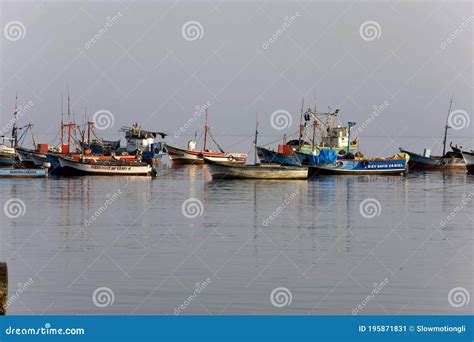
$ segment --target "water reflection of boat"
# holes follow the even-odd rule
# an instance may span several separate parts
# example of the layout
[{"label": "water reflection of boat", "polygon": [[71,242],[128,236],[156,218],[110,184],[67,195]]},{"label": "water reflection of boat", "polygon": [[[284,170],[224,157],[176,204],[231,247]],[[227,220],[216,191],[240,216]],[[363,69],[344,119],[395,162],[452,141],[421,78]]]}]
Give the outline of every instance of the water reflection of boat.
[{"label": "water reflection of boat", "polygon": [[7,263],[5,262],[0,262],[0,316],[5,315],[7,310],[8,294],[8,272]]}]

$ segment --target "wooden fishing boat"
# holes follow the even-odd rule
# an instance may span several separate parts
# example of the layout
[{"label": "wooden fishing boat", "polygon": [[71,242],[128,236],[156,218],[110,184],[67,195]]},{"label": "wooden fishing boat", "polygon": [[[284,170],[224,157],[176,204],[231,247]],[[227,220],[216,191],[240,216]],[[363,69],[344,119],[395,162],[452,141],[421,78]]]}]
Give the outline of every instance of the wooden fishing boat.
[{"label": "wooden fishing boat", "polygon": [[374,175],[372,174],[381,175],[401,175],[406,173],[408,169],[408,156],[399,154],[391,158],[375,158],[371,159],[367,158],[353,159],[338,159],[335,164],[312,166],[309,167],[309,176],[320,175]]},{"label": "wooden fishing boat", "polygon": [[116,160],[110,160],[106,161],[89,158],[85,158],[78,160],[65,156],[58,156],[59,161],[64,175],[97,175],[110,176],[114,175],[129,176],[147,176],[153,174],[153,168],[147,163],[135,161],[135,162]]},{"label": "wooden fishing boat", "polygon": [[308,179],[308,169],[305,167],[284,166],[278,165],[269,165],[265,166],[259,165],[235,165],[216,162],[204,157],[205,163],[208,167],[214,179]]},{"label": "wooden fishing boat", "polygon": [[[196,145],[196,139],[189,141],[187,149],[182,149],[165,144],[164,147],[171,161],[176,164],[204,164],[204,158],[206,158],[217,162],[231,164],[245,164],[247,157],[247,153],[237,153],[225,152],[213,137],[208,124],[208,113],[206,107],[206,118],[204,130],[204,136],[203,149],[200,151],[195,149]],[[212,151],[207,145],[207,140],[208,136],[210,137],[219,150],[219,152]]]},{"label": "wooden fishing boat", "polygon": [[[304,100],[302,101],[301,111],[300,126],[298,139],[294,139],[286,142],[286,135],[284,136],[283,143],[278,145],[278,151],[272,151],[259,146],[258,150],[259,156],[262,162],[267,163],[276,163],[284,165],[311,165],[309,158],[318,151],[327,150],[339,154],[354,153],[359,146],[359,139],[358,137],[351,141],[351,128],[355,123],[349,122],[347,126],[342,125],[338,108],[334,112],[330,111],[324,113],[316,111],[316,107],[313,109],[309,108],[304,112]],[[308,127],[312,127],[312,132],[311,143],[305,140],[309,134]],[[316,135],[320,136],[319,142],[316,141]],[[326,118],[324,121],[322,117]]]},{"label": "wooden fishing boat", "polygon": [[452,151],[446,152],[446,148],[448,129],[450,128],[449,123],[449,116],[451,112],[453,102],[453,98],[451,98],[444,129],[443,148],[442,156],[433,156],[430,149],[425,149],[423,155],[412,152],[400,147],[400,151],[409,155],[410,157],[409,164],[410,170],[431,171],[446,171],[465,170],[466,166],[459,148],[450,144]]},{"label": "wooden fishing boat", "polygon": [[426,150],[424,155],[417,154],[406,150],[400,147],[400,152],[408,154],[410,157],[409,164],[410,170],[431,171],[437,170],[442,171],[465,170],[466,166],[464,160],[461,158],[454,157],[453,154],[448,153],[441,156],[434,156],[430,155],[430,151]]},{"label": "wooden fishing boat", "polygon": [[469,152],[465,151],[462,151],[462,155],[465,162],[465,166],[467,170],[468,173],[474,175],[474,151]]}]

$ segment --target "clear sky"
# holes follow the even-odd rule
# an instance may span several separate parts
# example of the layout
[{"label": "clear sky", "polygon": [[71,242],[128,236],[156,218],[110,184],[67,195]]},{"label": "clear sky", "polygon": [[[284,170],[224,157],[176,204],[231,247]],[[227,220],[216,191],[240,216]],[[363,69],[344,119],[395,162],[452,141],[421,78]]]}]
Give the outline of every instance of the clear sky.
[{"label": "clear sky", "polygon": [[[20,120],[25,123],[31,120],[39,137],[54,137],[58,130],[61,112],[61,92],[66,93],[68,83],[76,121],[83,121],[86,106],[89,116],[102,109],[113,114],[113,125],[99,133],[107,138],[118,137],[119,127],[138,121],[146,128],[171,133],[169,141],[184,146],[188,138],[203,122],[203,116],[193,119],[195,107],[209,104],[209,113],[216,135],[228,146],[241,140],[243,135],[252,136],[258,111],[262,141],[274,141],[285,132],[298,130],[301,99],[320,110],[341,108],[343,121],[369,122],[361,132],[362,148],[372,154],[394,152],[399,145],[421,150],[426,145],[438,150],[451,96],[455,95],[453,110],[472,123],[460,129],[450,131],[451,140],[474,148],[472,57],[474,16],[470,1],[202,1],[138,1],[1,1],[1,126],[10,120],[17,91],[22,104],[34,103]],[[289,111],[292,125],[287,130],[276,130],[270,123],[271,114],[277,110]],[[191,119],[191,127],[178,135],[172,136]],[[386,105],[374,115],[374,106]]]}]

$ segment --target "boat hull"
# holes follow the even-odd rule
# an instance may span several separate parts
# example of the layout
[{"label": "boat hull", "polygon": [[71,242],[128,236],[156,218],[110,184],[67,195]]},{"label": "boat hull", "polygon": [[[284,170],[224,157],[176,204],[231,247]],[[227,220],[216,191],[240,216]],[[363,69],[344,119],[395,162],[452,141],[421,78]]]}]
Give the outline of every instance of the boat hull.
[{"label": "boat hull", "polygon": [[63,157],[59,157],[59,161],[64,175],[79,175],[77,176],[88,175],[113,176],[146,176],[151,175],[152,169],[150,165],[142,163],[135,165],[128,163],[87,163]]},{"label": "boat hull", "polygon": [[14,154],[0,154],[0,167],[10,166],[14,165],[17,161],[16,155]]},{"label": "boat hull", "polygon": [[308,169],[304,167],[278,166],[268,166],[246,165],[237,165],[221,164],[205,158],[205,162],[214,179],[270,179],[274,180],[283,179],[308,179]]},{"label": "boat hull", "polygon": [[312,166],[309,169],[309,176],[320,175],[401,175],[407,173],[407,161],[404,159],[377,159],[355,160],[340,160],[335,164],[330,165]]},{"label": "boat hull", "polygon": [[274,151],[272,151],[262,147],[257,147],[257,152],[258,156],[262,162],[272,164],[278,164],[286,166],[301,166],[301,164],[297,157],[293,154],[286,154]]},{"label": "boat hull", "polygon": [[464,152],[462,152],[463,158],[465,162],[465,166],[467,170],[468,173],[474,175],[474,153]]},{"label": "boat hull", "polygon": [[426,157],[415,153],[400,149],[400,151],[409,155],[410,156],[409,165],[410,170],[429,171],[446,171],[465,170],[466,166],[464,161],[460,158],[432,157]]},{"label": "boat hull", "polygon": [[168,154],[171,161],[175,164],[204,164],[204,158],[206,158],[216,162],[228,164],[245,164],[247,158],[247,154],[243,153],[219,153],[199,151],[190,150],[186,150],[166,145],[165,144],[165,148]]}]

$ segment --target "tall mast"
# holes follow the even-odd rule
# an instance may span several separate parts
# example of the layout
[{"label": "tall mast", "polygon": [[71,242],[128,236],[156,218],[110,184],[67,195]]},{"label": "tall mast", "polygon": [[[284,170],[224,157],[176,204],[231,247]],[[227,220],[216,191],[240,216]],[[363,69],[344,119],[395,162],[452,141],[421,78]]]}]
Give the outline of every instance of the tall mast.
[{"label": "tall mast", "polygon": [[64,114],[63,97],[63,93],[61,93],[61,150],[62,152],[62,147],[64,144]]},{"label": "tall mast", "polygon": [[203,150],[206,151],[207,147],[207,143],[208,125],[208,110],[206,106],[205,117],[205,124],[204,141]]},{"label": "tall mast", "polygon": [[302,143],[303,129],[303,120],[304,102],[304,98],[303,96],[302,101],[301,111],[300,118],[299,136],[299,140],[298,149],[300,148]]},{"label": "tall mast", "polygon": [[314,153],[315,145],[315,137],[317,124],[316,115],[316,105],[315,103],[314,111],[313,124],[312,144],[312,150]]},{"label": "tall mast", "polygon": [[258,120],[258,113],[257,111],[256,121],[256,125],[254,141],[254,164],[257,165],[257,152],[258,134],[259,123]]},{"label": "tall mast", "polygon": [[450,102],[450,104],[446,120],[445,127],[444,137],[443,144],[443,156],[444,156],[446,152],[446,148],[447,136],[448,128],[450,128],[448,124],[449,116],[449,115],[451,112],[452,105],[453,101],[453,95]]},{"label": "tall mast", "polygon": [[71,134],[71,128],[70,111],[70,102],[69,89],[69,85],[68,87],[68,96],[67,100],[68,112],[68,146],[70,146]]},{"label": "tall mast", "polygon": [[18,119],[18,96],[16,93],[15,104],[15,110],[13,116],[14,114],[14,120],[12,128],[12,136],[13,140],[11,142],[11,147],[16,147],[18,142],[17,137],[17,128],[16,123]]}]

